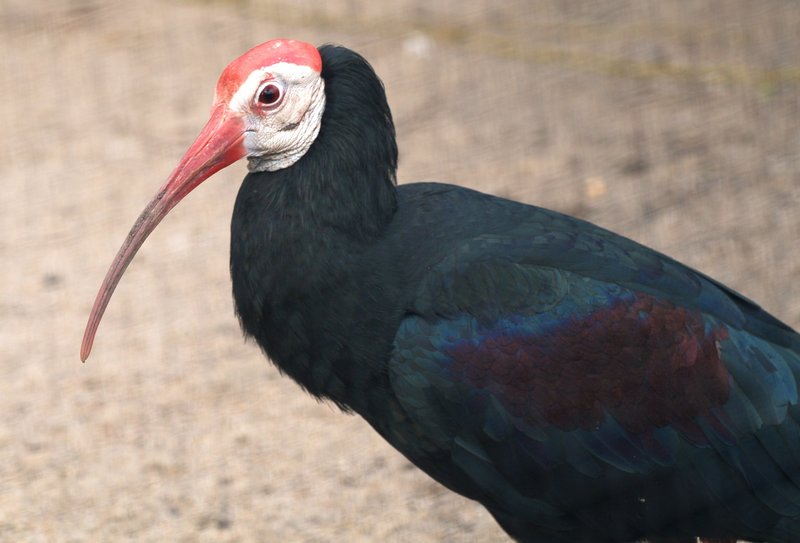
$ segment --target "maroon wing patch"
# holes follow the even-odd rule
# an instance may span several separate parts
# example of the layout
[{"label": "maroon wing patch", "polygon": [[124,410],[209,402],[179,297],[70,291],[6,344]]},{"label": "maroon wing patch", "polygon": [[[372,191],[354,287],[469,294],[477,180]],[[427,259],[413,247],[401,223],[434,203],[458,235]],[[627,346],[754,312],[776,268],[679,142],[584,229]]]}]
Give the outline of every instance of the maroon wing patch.
[{"label": "maroon wing patch", "polygon": [[449,350],[451,378],[492,393],[512,415],[538,427],[552,425],[564,430],[597,428],[608,411],[626,431],[640,434],[671,424],[686,434],[700,432],[692,419],[705,415],[711,424],[724,433],[724,425],[717,420],[719,409],[712,415],[712,409],[725,403],[730,395],[730,378],[720,355],[719,343],[728,337],[727,327],[718,323],[710,323],[700,312],[686,309],[637,291],[624,299],[616,299],[579,317],[563,317],[557,322],[542,323],[534,317],[522,322],[518,319],[498,322],[475,340],[456,343]]}]

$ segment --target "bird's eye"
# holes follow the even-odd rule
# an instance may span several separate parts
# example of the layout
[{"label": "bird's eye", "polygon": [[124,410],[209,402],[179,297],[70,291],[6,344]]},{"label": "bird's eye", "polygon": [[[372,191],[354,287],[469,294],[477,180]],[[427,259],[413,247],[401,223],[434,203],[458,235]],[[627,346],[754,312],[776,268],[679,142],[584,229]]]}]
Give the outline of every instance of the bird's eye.
[{"label": "bird's eye", "polygon": [[273,82],[268,82],[259,89],[256,98],[258,104],[265,106],[276,106],[282,99],[283,95],[282,88],[277,84]]}]

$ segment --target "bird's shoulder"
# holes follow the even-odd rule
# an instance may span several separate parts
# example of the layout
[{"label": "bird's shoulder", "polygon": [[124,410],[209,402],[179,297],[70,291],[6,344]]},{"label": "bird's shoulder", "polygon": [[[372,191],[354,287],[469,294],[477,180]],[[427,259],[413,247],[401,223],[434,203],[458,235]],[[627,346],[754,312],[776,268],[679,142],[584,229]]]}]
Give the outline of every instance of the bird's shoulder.
[{"label": "bird's shoulder", "polygon": [[[797,382],[800,365],[798,334],[735,291],[664,255],[587,222],[547,210],[444,185],[424,185],[411,188],[400,199],[403,227],[415,234],[407,243],[409,265],[420,273],[409,291],[407,311],[395,335],[389,370],[392,386],[407,419],[405,430],[392,439],[402,449],[405,442],[416,457],[446,455],[454,461],[438,477],[488,493],[503,507],[531,511],[530,520],[557,528],[564,518],[547,506],[566,498],[556,491],[543,503],[531,498],[555,473],[568,471],[580,488],[612,489],[630,474],[631,503],[650,494],[633,483],[662,469],[682,470],[675,480],[712,504],[704,483],[746,474],[751,480],[725,490],[733,494],[756,492],[758,504],[747,502],[741,513],[758,506],[793,515],[800,512],[800,492],[774,474],[793,466],[792,451],[781,444],[800,437]],[[708,459],[717,454],[727,458],[735,468],[723,468]],[[686,498],[676,489],[675,501]]]},{"label": "bird's shoulder", "polygon": [[642,244],[589,222],[554,211],[501,198],[456,186],[436,183],[418,183],[399,187],[398,214],[395,234],[405,238],[400,245],[406,253],[400,260],[407,266],[407,275],[415,277],[409,311],[428,317],[440,317],[461,313],[496,315],[498,311],[545,308],[575,282],[595,281],[614,288],[644,293],[657,299],[712,316],[737,329],[741,329],[780,345],[800,350],[800,340],[794,331],[748,298],[702,273]]}]

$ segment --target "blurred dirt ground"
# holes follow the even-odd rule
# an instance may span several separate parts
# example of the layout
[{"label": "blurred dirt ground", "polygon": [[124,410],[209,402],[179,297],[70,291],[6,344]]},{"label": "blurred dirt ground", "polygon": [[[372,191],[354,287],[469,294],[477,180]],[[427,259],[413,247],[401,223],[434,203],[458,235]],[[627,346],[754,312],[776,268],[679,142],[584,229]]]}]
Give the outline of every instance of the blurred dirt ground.
[{"label": "blurred dirt ground", "polygon": [[243,342],[232,309],[227,263],[229,217],[244,165],[233,166],[205,184],[175,210],[148,241],[123,280],[105,316],[91,359],[83,366],[77,356],[83,326],[103,274],[136,216],[205,122],[216,78],[227,62],[251,46],[276,36],[345,44],[365,54],[383,77],[394,110],[401,152],[400,182],[425,179],[455,182],[578,215],[653,246],[730,284],[794,326],[800,325],[800,19],[798,2],[772,0],[549,2],[371,2],[359,0],[244,2],[133,2],[0,0],[0,418],[0,541],[504,541],[504,536],[481,508],[446,491],[413,468],[361,421],[311,399],[269,365],[254,345]]}]

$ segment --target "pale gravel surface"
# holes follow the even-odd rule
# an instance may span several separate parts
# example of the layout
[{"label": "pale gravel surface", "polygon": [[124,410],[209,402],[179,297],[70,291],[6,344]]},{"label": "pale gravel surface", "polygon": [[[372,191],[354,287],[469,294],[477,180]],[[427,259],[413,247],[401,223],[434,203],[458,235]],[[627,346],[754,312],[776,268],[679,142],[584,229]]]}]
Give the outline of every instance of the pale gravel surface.
[{"label": "pale gravel surface", "polygon": [[800,7],[793,1],[574,2],[506,3],[402,0],[389,8],[377,2],[122,2],[0,0],[0,418],[0,541],[351,541],[432,542],[505,541],[503,535],[483,509],[445,490],[413,468],[360,420],[313,401],[266,362],[253,344],[244,344],[232,311],[227,265],[229,217],[243,165],[221,172],[178,207],[149,240],[126,275],[109,308],[88,364],[78,362],[78,346],[87,314],[105,270],[135,217],[204,123],[216,77],[227,62],[252,45],[277,36],[346,44],[368,56],[384,79],[395,114],[401,150],[401,182],[426,179],[456,182],[580,215],[660,249],[736,287],[794,326],[800,325],[800,98]]}]

